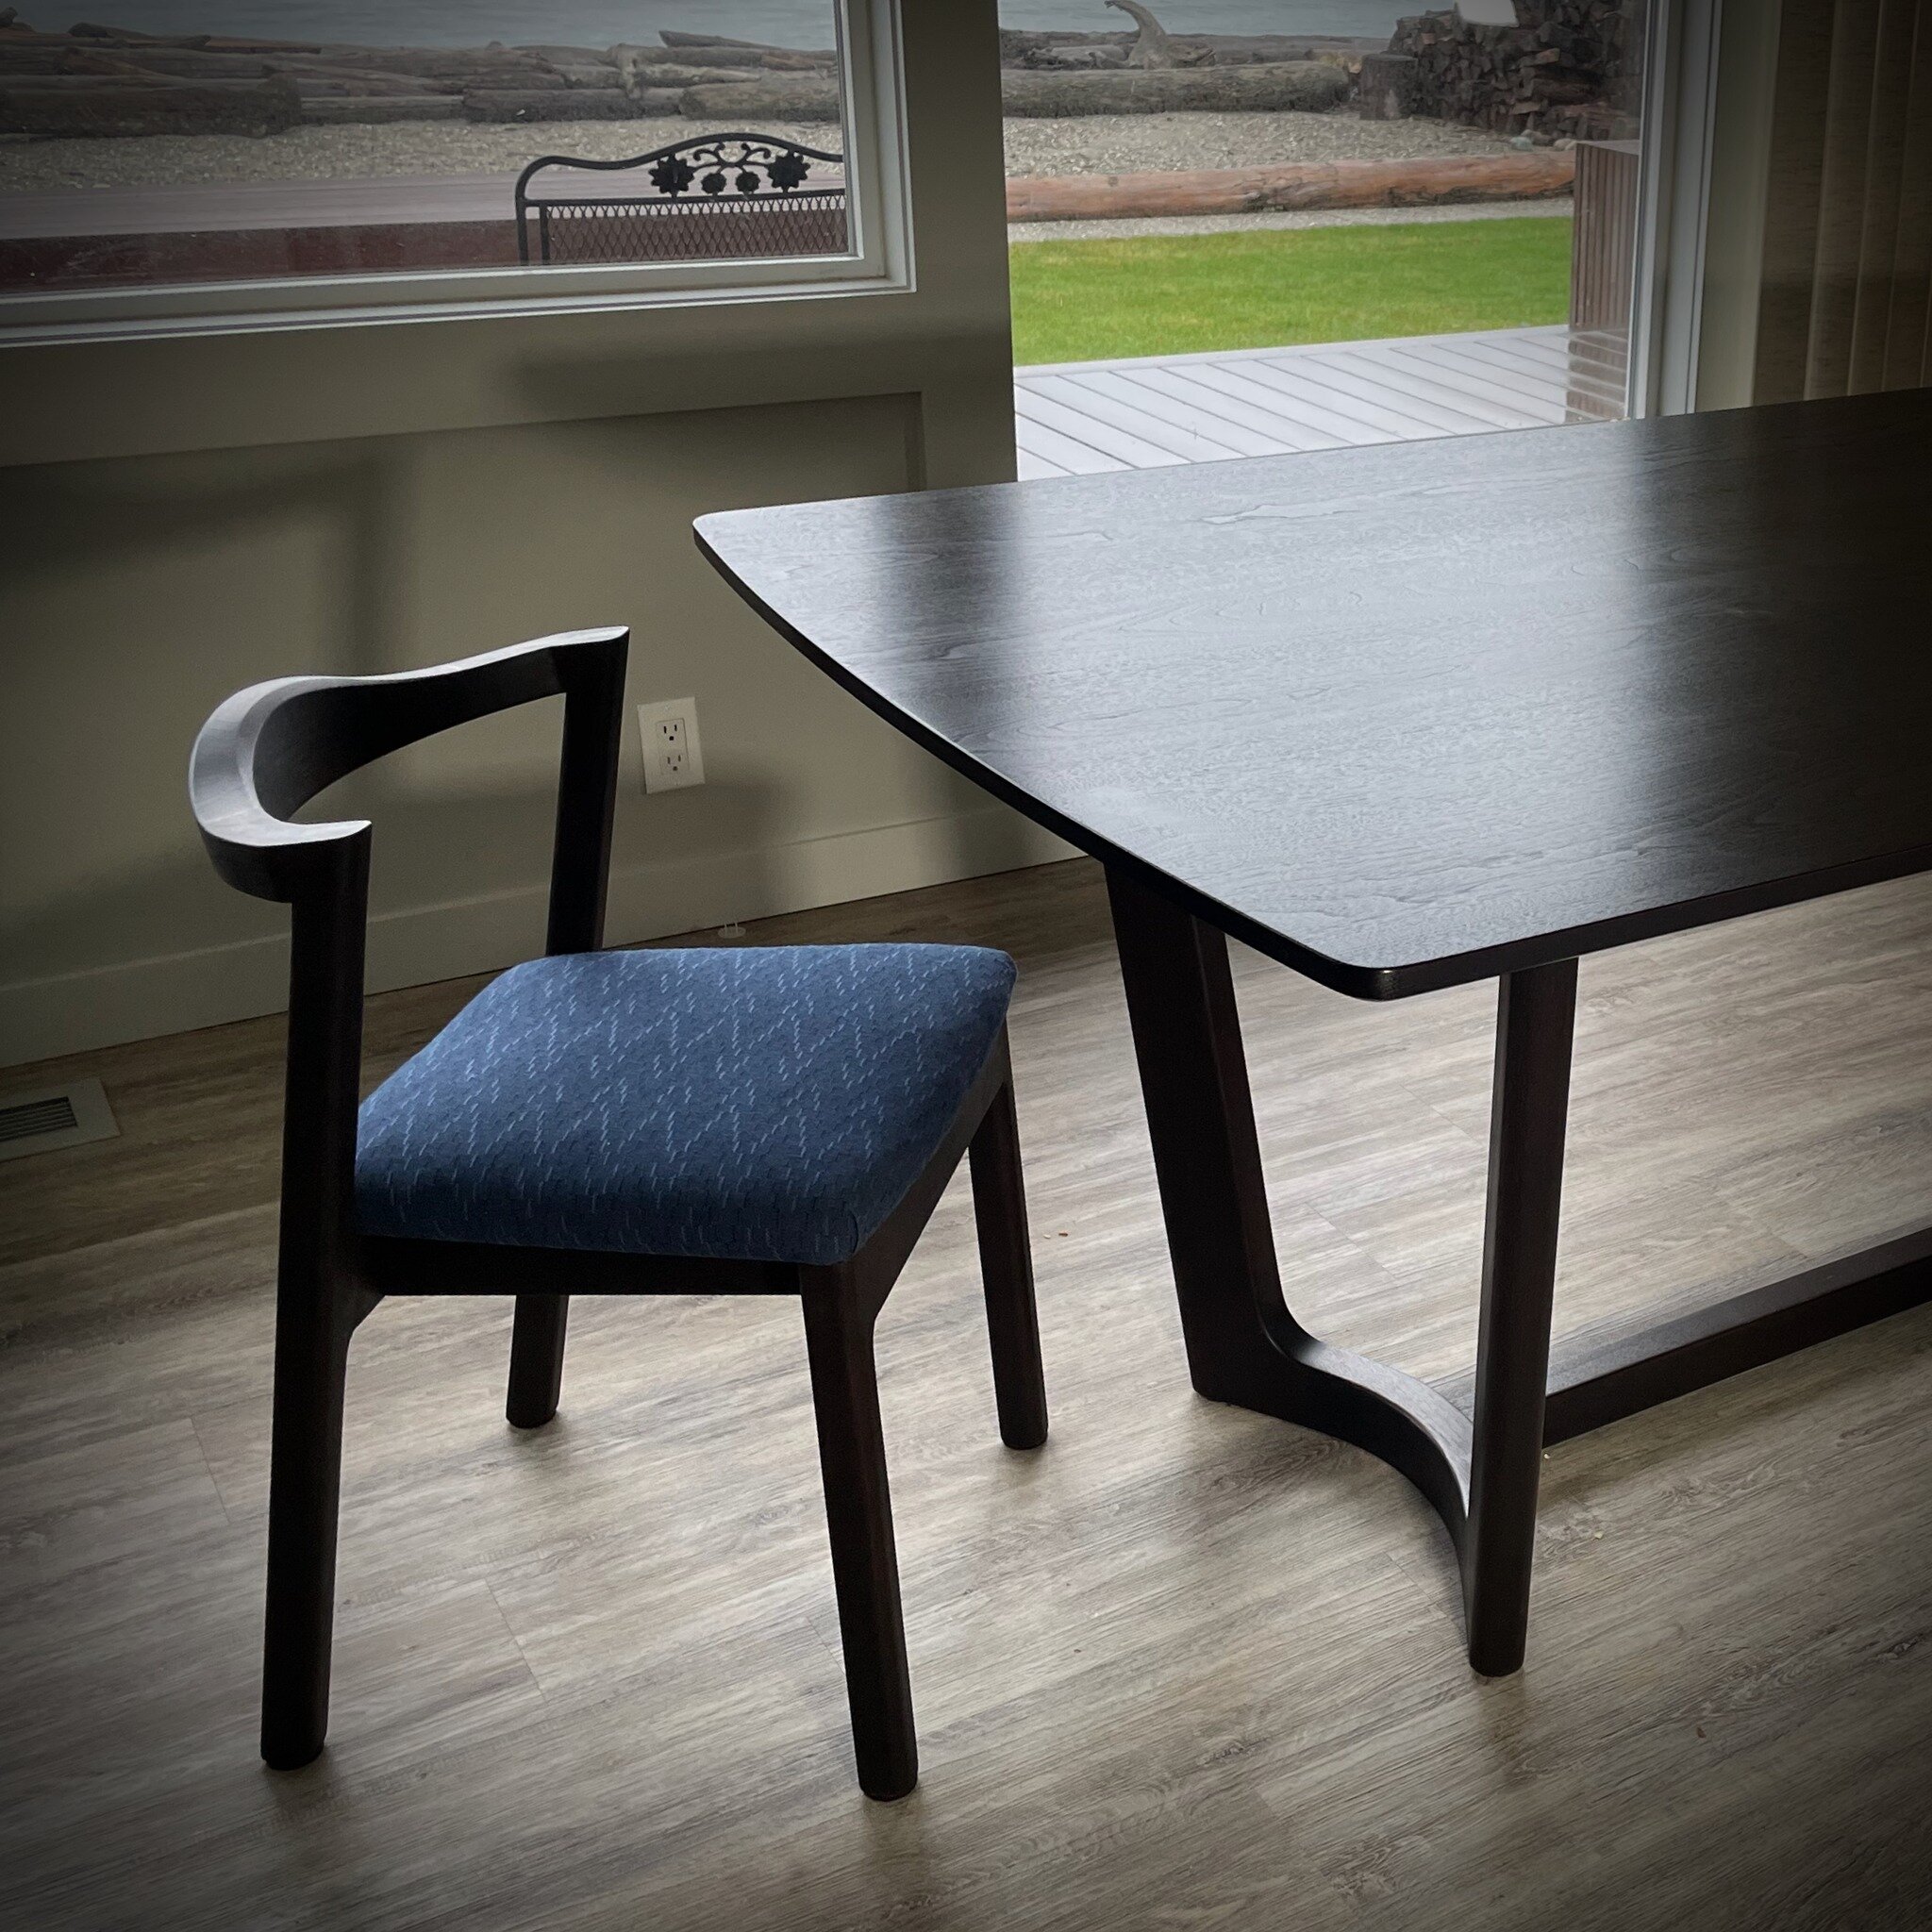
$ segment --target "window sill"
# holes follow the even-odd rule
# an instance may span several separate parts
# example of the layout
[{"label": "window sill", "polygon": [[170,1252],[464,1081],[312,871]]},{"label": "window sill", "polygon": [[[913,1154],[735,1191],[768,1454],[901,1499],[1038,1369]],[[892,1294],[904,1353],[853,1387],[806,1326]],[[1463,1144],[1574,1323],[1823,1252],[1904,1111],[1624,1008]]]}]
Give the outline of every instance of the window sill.
[{"label": "window sill", "polygon": [[168,313],[181,304],[183,290],[104,292],[72,297],[0,297],[0,350],[370,327],[445,322],[518,321],[601,314],[748,308],[841,297],[911,294],[916,285],[908,273],[822,274],[797,280],[739,277],[709,284],[685,282],[659,290],[639,285],[577,293],[557,293],[553,282],[545,293],[375,303],[293,304],[282,308]]}]

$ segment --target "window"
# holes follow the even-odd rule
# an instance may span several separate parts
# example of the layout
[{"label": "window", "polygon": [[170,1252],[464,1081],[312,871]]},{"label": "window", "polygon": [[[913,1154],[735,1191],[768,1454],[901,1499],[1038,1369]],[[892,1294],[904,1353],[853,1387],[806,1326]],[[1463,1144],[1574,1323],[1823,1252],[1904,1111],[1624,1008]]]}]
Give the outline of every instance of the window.
[{"label": "window", "polygon": [[908,254],[898,162],[896,15],[890,0],[27,0],[35,24],[0,18],[0,328],[10,336],[174,327],[574,303],[630,303],[847,285],[905,285]]}]

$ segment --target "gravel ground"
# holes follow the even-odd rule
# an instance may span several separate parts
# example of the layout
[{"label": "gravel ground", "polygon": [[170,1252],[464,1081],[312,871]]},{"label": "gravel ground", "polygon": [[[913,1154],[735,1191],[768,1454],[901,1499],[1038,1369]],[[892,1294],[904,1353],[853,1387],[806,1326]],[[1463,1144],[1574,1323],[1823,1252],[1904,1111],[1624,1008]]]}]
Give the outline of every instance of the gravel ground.
[{"label": "gravel ground", "polygon": [[1467,221],[1541,216],[1560,217],[1574,213],[1573,200],[1568,195],[1531,200],[1394,208],[1378,208],[1208,216],[1012,224],[1008,230],[1010,242],[1192,237],[1209,233]]},{"label": "gravel ground", "polygon": [[[509,125],[450,123],[301,127],[272,137],[173,136],[0,143],[0,192],[39,192],[66,188],[515,172],[540,153],[558,152],[595,158],[620,158],[669,143],[696,131],[689,120]],[[1030,175],[1221,167],[1346,158],[1400,158],[1498,152],[1508,144],[1491,135],[1430,121],[1364,122],[1343,113],[1186,113],[1009,120],[1006,124],[1008,174]],[[769,132],[825,149],[840,146],[840,129],[824,125],[773,125]]]},{"label": "gravel ground", "polygon": [[1348,109],[1333,113],[1281,112],[1274,113],[1201,112],[1084,117],[1056,120],[1010,119],[1005,123],[1008,175],[1042,175],[1247,166],[1351,158],[1414,158],[1508,151],[1508,142],[1488,133],[1420,118],[1397,122],[1364,122]]}]

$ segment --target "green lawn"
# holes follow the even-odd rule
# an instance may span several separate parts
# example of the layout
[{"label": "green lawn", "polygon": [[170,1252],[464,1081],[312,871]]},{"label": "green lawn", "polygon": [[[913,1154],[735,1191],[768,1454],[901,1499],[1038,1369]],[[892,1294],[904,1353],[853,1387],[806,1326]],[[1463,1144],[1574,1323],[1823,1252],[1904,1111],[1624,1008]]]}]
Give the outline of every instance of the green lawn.
[{"label": "green lawn", "polygon": [[1016,359],[1022,365],[1557,324],[1567,313],[1572,223],[1568,218],[1540,217],[1215,234],[1194,238],[1017,243],[1010,249]]}]

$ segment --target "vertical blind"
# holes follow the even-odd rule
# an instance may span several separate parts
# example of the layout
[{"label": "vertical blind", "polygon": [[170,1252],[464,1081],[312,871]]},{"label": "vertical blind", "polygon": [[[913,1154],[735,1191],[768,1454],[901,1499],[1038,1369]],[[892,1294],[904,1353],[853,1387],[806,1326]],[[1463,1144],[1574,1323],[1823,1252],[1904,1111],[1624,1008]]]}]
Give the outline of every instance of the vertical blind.
[{"label": "vertical blind", "polygon": [[1762,403],[1907,388],[1932,383],[1932,0],[1783,0],[1758,325],[1754,400]]}]

